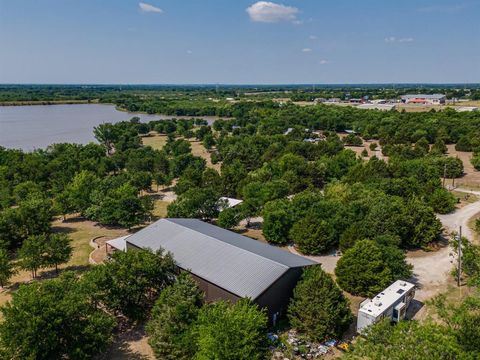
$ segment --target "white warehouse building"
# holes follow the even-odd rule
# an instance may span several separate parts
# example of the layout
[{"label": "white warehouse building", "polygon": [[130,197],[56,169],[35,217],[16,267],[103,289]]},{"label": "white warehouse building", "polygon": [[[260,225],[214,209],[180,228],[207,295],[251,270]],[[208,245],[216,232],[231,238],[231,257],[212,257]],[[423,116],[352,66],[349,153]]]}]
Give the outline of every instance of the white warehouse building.
[{"label": "white warehouse building", "polygon": [[419,104],[436,105],[445,104],[446,100],[446,96],[442,94],[434,94],[430,95],[424,94],[417,94],[413,95],[405,95],[401,97],[402,102],[408,104]]},{"label": "white warehouse building", "polygon": [[402,280],[398,280],[372,299],[365,299],[360,305],[357,320],[357,332],[360,333],[367,327],[385,318],[388,318],[395,322],[397,322],[404,319],[408,308],[415,294],[415,285]]}]

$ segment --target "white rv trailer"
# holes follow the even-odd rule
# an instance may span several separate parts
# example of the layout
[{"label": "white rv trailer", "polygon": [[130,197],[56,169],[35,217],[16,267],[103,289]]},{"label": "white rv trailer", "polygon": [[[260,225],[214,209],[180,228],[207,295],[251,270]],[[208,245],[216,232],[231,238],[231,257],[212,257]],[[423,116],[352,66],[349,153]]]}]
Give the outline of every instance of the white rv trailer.
[{"label": "white rv trailer", "polygon": [[360,305],[357,320],[357,332],[360,333],[367,327],[379,321],[384,318],[388,318],[395,322],[397,322],[405,318],[405,315],[408,307],[415,294],[415,285],[402,280],[398,280],[384,290],[372,299],[365,299]]}]

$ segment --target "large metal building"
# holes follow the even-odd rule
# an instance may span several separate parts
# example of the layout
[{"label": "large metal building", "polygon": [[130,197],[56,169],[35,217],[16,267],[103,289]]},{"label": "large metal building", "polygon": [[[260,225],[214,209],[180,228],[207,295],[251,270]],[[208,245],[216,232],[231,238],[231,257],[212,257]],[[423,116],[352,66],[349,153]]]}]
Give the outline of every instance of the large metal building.
[{"label": "large metal building", "polygon": [[302,273],[302,268],[316,264],[308,259],[298,256],[261,242],[195,219],[162,219],[126,238],[126,245],[127,251],[131,249],[150,249],[155,251],[161,248],[172,254],[179,268],[191,273],[198,283],[200,288],[205,292],[207,301],[214,301],[220,299],[225,299],[234,302],[241,298],[249,297],[260,306],[266,308],[270,319],[274,320],[280,315],[284,314],[294,288]]}]

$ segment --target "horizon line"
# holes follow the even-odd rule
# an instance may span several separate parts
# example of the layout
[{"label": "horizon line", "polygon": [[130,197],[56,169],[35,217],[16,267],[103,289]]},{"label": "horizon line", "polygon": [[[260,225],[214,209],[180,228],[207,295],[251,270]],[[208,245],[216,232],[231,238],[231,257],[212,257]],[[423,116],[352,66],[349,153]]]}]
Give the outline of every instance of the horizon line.
[{"label": "horizon line", "polygon": [[361,82],[343,83],[341,82],[337,83],[333,82],[334,83],[0,83],[0,86],[28,86],[32,85],[37,86],[215,86],[292,86],[331,86],[346,85],[350,86],[361,85],[445,85],[449,86],[456,85],[480,85],[480,82]]}]

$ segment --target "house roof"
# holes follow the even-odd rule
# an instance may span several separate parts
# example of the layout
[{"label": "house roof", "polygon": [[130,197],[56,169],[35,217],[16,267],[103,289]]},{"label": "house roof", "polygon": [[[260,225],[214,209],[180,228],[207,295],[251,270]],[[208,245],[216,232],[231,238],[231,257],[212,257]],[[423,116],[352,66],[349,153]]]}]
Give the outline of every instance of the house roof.
[{"label": "house roof", "polygon": [[244,200],[232,198],[226,197],[220,197],[219,201],[225,202],[225,206],[222,207],[222,210],[228,208],[234,207],[244,202],[242,201]]},{"label": "house roof", "polygon": [[129,236],[128,234],[127,236],[125,236],[106,241],[106,245],[107,244],[116,249],[121,251],[125,251],[126,249],[126,238],[130,237]]},{"label": "house roof", "polygon": [[317,264],[312,261],[238,234],[195,219],[162,219],[132,235],[127,239],[128,243],[141,248],[148,248],[155,251],[161,248],[171,252],[178,266],[240,297],[248,297],[255,299],[286,272],[291,268],[302,267]]}]

